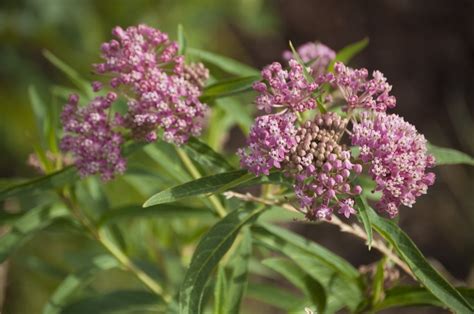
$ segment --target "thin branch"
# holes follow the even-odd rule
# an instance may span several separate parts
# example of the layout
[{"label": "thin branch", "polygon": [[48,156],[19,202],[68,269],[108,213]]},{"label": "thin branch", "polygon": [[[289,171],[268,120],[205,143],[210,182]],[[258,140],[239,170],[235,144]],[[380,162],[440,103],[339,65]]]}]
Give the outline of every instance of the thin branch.
[{"label": "thin branch", "polygon": [[[225,197],[230,198],[235,198],[240,199],[246,201],[251,201],[256,202],[270,206],[278,206],[287,210],[295,212],[302,212],[288,203],[281,203],[257,197],[249,193],[245,194],[238,193],[231,191],[227,192],[223,193]],[[415,279],[413,274],[407,264],[401,260],[398,256],[394,254],[390,248],[388,248],[382,240],[373,239],[372,243],[372,247],[373,247],[385,255],[396,264],[410,276]],[[367,242],[367,235],[363,229],[356,224],[347,224],[343,222],[334,215],[330,221],[324,220],[327,223],[338,226],[342,232],[345,232],[353,235]]]}]

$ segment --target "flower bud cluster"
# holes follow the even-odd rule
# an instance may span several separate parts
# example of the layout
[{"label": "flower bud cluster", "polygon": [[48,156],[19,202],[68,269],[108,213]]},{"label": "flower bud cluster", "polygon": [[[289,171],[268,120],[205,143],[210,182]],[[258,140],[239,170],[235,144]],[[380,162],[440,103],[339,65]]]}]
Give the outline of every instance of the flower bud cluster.
[{"label": "flower bud cluster", "polygon": [[[331,61],[335,59],[336,55],[335,51],[331,49],[327,46],[319,42],[308,42],[303,44],[297,48],[297,53],[301,58],[303,62],[309,66],[312,70],[312,74],[314,78],[316,78],[325,73]],[[287,61],[291,60],[294,57],[291,51],[288,50],[283,53],[283,58]]]},{"label": "flower bud cluster", "polygon": [[426,169],[435,166],[435,158],[427,153],[426,140],[424,136],[418,133],[414,126],[407,122],[398,115],[381,113],[372,114],[364,113],[360,121],[353,126],[352,144],[360,147],[360,159],[369,164],[369,172],[376,184],[376,190],[382,192],[382,198],[376,205],[377,209],[387,213],[391,217],[397,216],[400,204],[411,208],[418,197],[427,193],[427,188],[434,183],[435,175],[431,172],[426,173]]},{"label": "flower bud cluster", "polygon": [[351,196],[360,194],[363,189],[359,186],[352,187],[349,180],[352,173],[360,174],[362,170],[362,165],[351,162],[351,153],[338,143],[343,134],[347,121],[334,113],[327,113],[316,117],[311,121],[307,121],[298,129],[296,137],[297,143],[287,157],[287,172],[296,177],[294,188],[301,207],[306,209],[306,215],[309,220],[322,219],[330,219],[335,208],[347,218],[356,212],[354,208],[354,201]]}]

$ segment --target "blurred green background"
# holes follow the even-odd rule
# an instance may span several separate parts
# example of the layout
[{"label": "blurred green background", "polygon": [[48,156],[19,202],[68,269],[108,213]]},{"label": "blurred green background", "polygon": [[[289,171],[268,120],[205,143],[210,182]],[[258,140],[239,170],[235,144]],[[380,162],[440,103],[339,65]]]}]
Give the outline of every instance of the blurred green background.
[{"label": "blurred green background", "polygon": [[[355,59],[354,65],[367,67],[370,71],[378,68],[386,75],[398,100],[396,111],[411,122],[435,144],[452,147],[474,155],[474,19],[474,5],[472,1],[385,1],[237,0],[100,1],[46,0],[1,0],[0,8],[0,177],[30,177],[37,174],[25,164],[33,144],[39,140],[27,93],[28,86],[35,85],[44,100],[53,101],[52,88],[56,85],[72,87],[69,81],[42,56],[42,49],[49,50],[72,66],[88,79],[93,79],[90,64],[99,61],[99,45],[109,39],[112,27],[146,23],[167,32],[175,39],[179,22],[184,26],[189,46],[221,53],[260,68],[271,61],[278,60],[290,39],[297,45],[312,40],[319,40],[337,50],[366,36],[370,37],[369,47]],[[427,196],[421,198],[414,208],[401,210],[400,223],[426,255],[441,263],[454,280],[466,281],[474,285],[474,171],[461,165],[437,169],[438,181]],[[72,266],[75,260],[89,257],[72,255],[83,243],[72,235],[58,239],[54,229],[45,232],[18,252],[10,262],[7,273],[1,276],[4,313],[37,313],[64,273],[57,273],[57,269],[42,269],[43,265],[33,258],[22,259],[26,256],[41,256],[57,262],[67,255]],[[292,227],[359,265],[371,262],[377,255],[367,252],[363,244],[329,226],[318,226],[293,223]],[[234,128],[225,146],[230,153],[244,141],[243,133]],[[115,280],[104,284],[114,285]],[[69,271],[61,266],[63,272]]]}]

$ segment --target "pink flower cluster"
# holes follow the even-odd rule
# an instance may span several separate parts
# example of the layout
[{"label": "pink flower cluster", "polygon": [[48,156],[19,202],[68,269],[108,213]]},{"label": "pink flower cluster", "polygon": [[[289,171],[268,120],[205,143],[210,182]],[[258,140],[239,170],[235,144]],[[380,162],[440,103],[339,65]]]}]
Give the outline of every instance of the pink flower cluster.
[{"label": "pink flower cluster", "polygon": [[259,94],[256,99],[257,108],[263,110],[267,113],[271,112],[273,108],[288,110],[296,112],[301,112],[312,109],[316,107],[316,103],[311,94],[318,88],[318,84],[309,82],[305,79],[302,66],[293,59],[289,61],[289,70],[284,69],[280,63],[276,62],[269,65],[262,70],[261,74],[264,81],[255,83],[253,87]]},{"label": "pink flower cluster", "polygon": [[[327,46],[319,42],[308,42],[303,44],[297,48],[297,52],[301,58],[303,62],[309,66],[312,70],[312,74],[315,79],[320,75],[326,72],[329,65],[331,61],[335,59],[336,55],[335,51],[331,49]],[[294,57],[291,51],[288,50],[283,53],[283,58],[287,61],[291,60]]]},{"label": "pink flower cluster", "polygon": [[290,113],[286,113],[278,115],[272,115],[258,116],[250,132],[249,138],[247,139],[248,149],[239,149],[238,154],[241,159],[241,166],[248,169],[255,174],[259,175],[263,174],[268,175],[271,168],[281,168],[286,156],[296,143],[295,137],[296,131],[294,124],[296,118],[294,114]]},{"label": "pink flower cluster", "polygon": [[[166,141],[181,144],[185,143],[191,135],[199,135],[201,131],[207,106],[200,102],[201,86],[194,83],[208,78],[208,70],[202,67],[197,67],[200,71],[186,71],[186,65],[184,65],[184,57],[177,54],[178,44],[169,40],[168,35],[156,29],[143,25],[135,27],[130,27],[125,30],[117,26],[112,32],[118,38],[102,45],[102,56],[106,62],[95,65],[96,71],[101,74],[111,73],[114,77],[110,82],[112,87],[116,88],[123,87],[129,93],[128,110],[123,119],[124,126],[130,129],[135,138],[151,142],[157,139],[156,129],[161,128],[164,132],[163,137]],[[193,78],[189,73],[195,74]]]},{"label": "pink flower cluster", "polygon": [[357,108],[361,108],[380,112],[384,112],[388,109],[396,107],[396,98],[388,93],[393,89],[384,76],[380,71],[373,71],[373,79],[368,79],[368,72],[366,68],[358,69],[353,69],[344,65],[343,63],[337,62],[334,67],[334,74],[330,73],[322,76],[319,81],[327,81],[335,87],[339,89],[347,103],[345,110],[351,110]]},{"label": "pink flower cluster", "polygon": [[[64,109],[62,120],[66,134],[62,141],[63,150],[73,152],[81,176],[99,173],[105,181],[113,178],[114,173],[123,173],[125,169],[125,161],[120,155],[120,148],[123,141],[121,133],[128,132],[136,139],[152,142],[157,139],[159,129],[163,129],[163,139],[179,145],[185,143],[191,135],[200,135],[207,106],[199,101],[203,86],[209,75],[209,71],[201,64],[184,64],[184,56],[178,55],[178,44],[170,41],[167,34],[146,25],[131,26],[125,30],[116,26],[112,33],[117,38],[103,44],[101,48],[104,62],[94,65],[96,72],[107,77],[110,86],[126,99],[128,108],[124,115],[117,113],[113,116],[111,106],[118,94],[110,93],[105,97],[98,96],[84,108],[78,108],[78,97],[73,95]],[[94,92],[100,91],[102,83],[93,81],[92,86]]]},{"label": "pink flower cluster", "polygon": [[124,172],[126,167],[126,161],[121,155],[121,146],[123,139],[120,133],[114,131],[114,125],[110,121],[108,114],[110,107],[117,97],[116,93],[110,92],[105,96],[97,96],[85,107],[78,107],[79,98],[76,94],[71,95],[61,115],[61,119],[66,135],[62,138],[61,145],[61,149],[66,152],[72,152],[75,157],[75,163],[81,177],[100,173],[101,177],[104,181],[111,180],[115,174],[120,174]]},{"label": "pink flower cluster", "polygon": [[377,209],[387,213],[391,217],[397,216],[400,204],[411,207],[419,196],[426,194],[428,186],[434,184],[435,176],[432,172],[426,173],[426,169],[435,166],[435,158],[427,153],[426,140],[424,136],[418,133],[414,126],[407,122],[398,115],[381,113],[370,114],[364,113],[360,122],[355,124],[353,128],[352,144],[360,147],[360,157],[363,162],[369,163],[369,172],[376,184],[376,190],[381,191],[383,195],[381,200],[377,204]]}]

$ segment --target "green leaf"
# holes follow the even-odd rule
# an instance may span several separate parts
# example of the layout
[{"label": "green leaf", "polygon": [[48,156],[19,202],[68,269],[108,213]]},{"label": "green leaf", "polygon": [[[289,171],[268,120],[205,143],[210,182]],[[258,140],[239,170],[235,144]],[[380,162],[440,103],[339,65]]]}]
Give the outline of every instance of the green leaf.
[{"label": "green leaf", "polygon": [[164,311],[162,301],[154,294],[146,291],[132,290],[120,290],[103,294],[87,297],[66,305],[61,312],[61,314],[76,314],[93,313],[97,314],[140,313],[158,313]]},{"label": "green leaf", "polygon": [[227,281],[225,272],[223,266],[219,266],[221,267],[218,267],[216,283],[214,287],[214,308],[213,313],[216,314],[227,314],[225,311],[226,294],[227,288]]},{"label": "green leaf", "polygon": [[337,62],[341,62],[345,64],[348,64],[354,56],[361,52],[364,48],[365,49],[369,42],[369,40],[367,37],[359,41],[349,45],[340,50],[336,55],[335,59],[331,62],[328,68],[328,72],[333,72],[334,68],[334,64]]},{"label": "green leaf", "polygon": [[372,239],[373,239],[372,228],[370,220],[367,211],[367,206],[368,206],[366,202],[362,197],[359,196],[355,198],[358,210],[359,215],[357,215],[357,216],[362,223],[364,227],[364,229],[367,235],[367,243],[369,250],[371,249]]},{"label": "green leaf", "polygon": [[99,220],[98,225],[101,226],[122,220],[127,220],[135,218],[155,216],[158,218],[162,218],[166,219],[173,218],[206,217],[212,217],[212,213],[206,208],[190,207],[190,206],[170,204],[164,204],[152,206],[144,208],[140,205],[131,205],[108,210],[103,214]]},{"label": "green leaf", "polygon": [[43,50],[43,54],[46,59],[57,68],[69,77],[70,80],[91,99],[95,96],[89,83],[78,74],[75,70],[49,51],[47,50]]},{"label": "green leaf", "polygon": [[215,83],[204,88],[202,95],[200,98],[203,102],[208,102],[211,100],[223,97],[225,97],[245,92],[252,91],[252,87],[254,82],[260,80],[260,77],[256,76],[246,76],[242,77],[238,77],[229,79],[222,80]]},{"label": "green leaf", "polygon": [[307,67],[298,53],[294,47],[291,41],[289,41],[289,45],[292,52],[293,56],[299,64],[302,67],[304,76],[307,82],[313,82],[314,80],[314,79],[309,72]]},{"label": "green leaf", "polygon": [[207,281],[213,269],[231,246],[241,228],[245,225],[255,220],[264,208],[261,207],[250,211],[246,210],[236,210],[230,213],[212,227],[202,238],[194,252],[192,260],[180,290],[180,314],[193,313],[199,313],[201,309],[202,294]]},{"label": "green leaf", "polygon": [[161,141],[151,145],[149,145],[144,148],[144,152],[153,160],[160,166],[160,168],[172,178],[179,182],[185,182],[191,179],[191,177],[185,170],[181,163],[176,161],[180,159],[179,158],[176,153],[175,148],[171,144]]},{"label": "green leaf", "polygon": [[407,264],[413,273],[428,290],[447,306],[454,311],[458,313],[472,313],[474,307],[466,301],[466,299],[440,274],[432,267],[410,238],[393,222],[383,218],[376,214],[374,210],[369,207],[368,210],[369,217],[375,230],[393,246],[399,255]]},{"label": "green leaf", "polygon": [[232,183],[237,181],[248,174],[246,170],[236,170],[234,171],[226,172],[197,179],[162,191],[149,198],[143,205],[143,207],[149,207],[149,206],[172,202],[188,197],[200,195],[202,194],[213,193],[225,186],[232,188]]},{"label": "green leaf", "polygon": [[180,55],[184,55],[186,54],[187,42],[184,33],[184,29],[181,23],[180,25],[179,23],[177,33],[179,49],[178,54]]},{"label": "green leaf", "polygon": [[328,298],[327,302],[328,312],[332,312],[346,305],[352,310],[356,309],[362,300],[362,283],[359,278],[359,274],[356,269],[345,260],[326,249],[289,231],[278,227],[265,224],[260,224],[252,228],[253,234],[258,243],[272,250],[280,252],[287,256],[301,268],[319,282],[325,288]]},{"label": "green leaf", "polygon": [[87,266],[75,273],[68,275],[59,285],[44,308],[43,314],[56,314],[61,313],[61,309],[68,303],[69,303],[74,295],[88,284],[98,272],[118,267],[119,265],[116,259],[108,255],[101,255],[93,258],[90,265]]},{"label": "green leaf", "polygon": [[48,108],[41,98],[34,86],[30,85],[28,91],[29,96],[31,105],[36,119],[38,129],[42,143],[45,145],[47,136],[48,130],[49,121]]},{"label": "green leaf", "polygon": [[279,309],[287,311],[291,310],[300,306],[304,304],[304,300],[290,292],[285,289],[273,285],[258,283],[249,283],[247,291],[247,295],[248,297],[270,305]]},{"label": "green leaf", "polygon": [[474,166],[474,158],[465,153],[453,149],[447,148],[439,147],[429,143],[427,145],[429,153],[435,157],[436,161],[436,165],[464,164]]},{"label": "green leaf", "polygon": [[251,76],[256,76],[260,75],[259,71],[251,67],[233,59],[217,54],[202,50],[194,48],[188,48],[187,51],[188,55],[195,57],[203,61],[207,62],[216,66],[226,72],[232,74],[240,76],[240,75]]},{"label": "green leaf", "polygon": [[0,264],[5,261],[10,254],[34,233],[46,227],[56,219],[69,215],[67,209],[61,206],[53,206],[51,207],[39,207],[30,210],[15,220],[11,227],[10,231],[1,237],[0,238]]},{"label": "green leaf", "polygon": [[70,166],[63,169],[53,173],[16,185],[7,187],[0,191],[0,201],[10,197],[19,197],[31,194],[36,193],[42,192],[46,190],[58,188],[75,181],[79,178],[75,169],[71,166]]},{"label": "green leaf", "polygon": [[231,271],[231,277],[228,283],[228,288],[227,293],[224,313],[229,314],[235,313],[236,314],[240,313],[240,304],[247,286],[249,261],[252,251],[252,237],[249,229],[245,228],[242,232],[242,239],[236,253],[232,258],[229,264]]},{"label": "green leaf", "polygon": [[323,313],[326,306],[326,294],[324,289],[319,282],[306,273],[299,267],[289,260],[284,258],[269,258],[262,261],[263,265],[268,267],[280,274],[298,288],[303,291],[313,304],[317,306],[318,312]]},{"label": "green leaf", "polygon": [[376,272],[372,283],[372,304],[376,304],[383,298],[384,286],[384,266],[386,262],[386,257],[383,257],[377,264]]},{"label": "green leaf", "polygon": [[183,146],[184,149],[189,155],[193,160],[206,167],[213,168],[219,171],[224,171],[235,170],[226,160],[223,156],[215,151],[205,143],[201,141],[194,137],[189,139],[186,145]]}]

